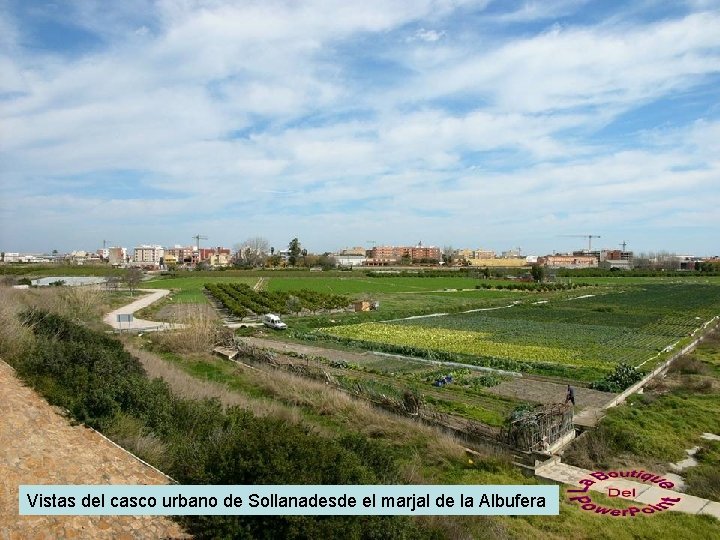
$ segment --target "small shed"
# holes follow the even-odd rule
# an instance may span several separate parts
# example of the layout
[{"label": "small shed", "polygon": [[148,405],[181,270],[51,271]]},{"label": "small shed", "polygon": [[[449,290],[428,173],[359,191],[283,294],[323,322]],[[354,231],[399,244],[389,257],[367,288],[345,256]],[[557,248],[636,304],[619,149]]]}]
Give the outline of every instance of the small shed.
[{"label": "small shed", "polygon": [[371,307],[371,302],[364,300],[362,301],[357,301],[353,303],[354,311],[358,312],[363,311],[370,311]]}]

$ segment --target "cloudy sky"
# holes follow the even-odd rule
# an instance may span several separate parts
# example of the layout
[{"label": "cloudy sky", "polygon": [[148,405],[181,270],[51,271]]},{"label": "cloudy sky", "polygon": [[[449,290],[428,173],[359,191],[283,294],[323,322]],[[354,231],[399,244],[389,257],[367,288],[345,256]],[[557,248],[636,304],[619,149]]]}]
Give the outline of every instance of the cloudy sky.
[{"label": "cloudy sky", "polygon": [[0,250],[13,251],[97,249],[105,238],[112,245],[192,243],[195,233],[208,235],[207,245],[230,245],[259,234],[281,249],[296,235],[311,252],[357,245],[418,243],[503,250],[516,247],[533,254],[582,248],[587,241],[561,235],[596,234],[595,247],[615,247],[625,240],[635,251],[664,249],[685,253],[720,254],[720,1],[667,1],[315,0],[195,1],[191,0],[55,1],[0,0]]}]

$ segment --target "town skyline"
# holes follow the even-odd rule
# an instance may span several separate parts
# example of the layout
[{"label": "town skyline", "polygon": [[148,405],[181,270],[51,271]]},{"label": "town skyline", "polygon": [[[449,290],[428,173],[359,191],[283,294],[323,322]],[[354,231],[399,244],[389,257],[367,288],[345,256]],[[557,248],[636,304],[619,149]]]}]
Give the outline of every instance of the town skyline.
[{"label": "town skyline", "polygon": [[[449,247],[455,252],[465,252],[470,251],[485,252],[496,258],[509,257],[544,256],[553,254],[596,253],[607,251],[619,251],[645,255],[660,254],[670,254],[680,256],[692,256],[700,258],[718,257],[718,253],[693,253],[689,251],[675,251],[667,249],[650,250],[634,249],[629,242],[623,241],[616,245],[603,244],[601,235],[569,235],[561,240],[564,245],[571,241],[572,246],[566,249],[558,249],[554,248],[549,251],[534,250],[520,246],[508,246],[497,249],[491,247],[487,244],[460,245],[452,242],[436,243],[419,241],[414,243],[406,242],[382,242],[372,241],[354,244],[348,243],[328,249],[308,247],[302,240],[296,237],[285,244],[272,242],[260,235],[253,235],[231,243],[213,243],[209,237],[202,236],[202,243],[198,246],[202,252],[222,249],[233,255],[239,252],[251,242],[267,244],[266,254],[287,251],[289,244],[296,239],[305,251],[314,254],[337,254],[360,249],[370,251],[375,248],[383,248],[397,246],[435,248],[442,254]],[[157,242],[117,243],[106,241],[100,247],[76,246],[70,249],[60,250],[55,248],[38,251],[0,249],[3,253],[48,255],[54,253],[66,255],[78,252],[84,252],[96,254],[108,249],[122,249],[131,254],[133,250],[144,248],[181,249],[198,251],[197,236],[190,242],[175,242],[161,243]]]}]

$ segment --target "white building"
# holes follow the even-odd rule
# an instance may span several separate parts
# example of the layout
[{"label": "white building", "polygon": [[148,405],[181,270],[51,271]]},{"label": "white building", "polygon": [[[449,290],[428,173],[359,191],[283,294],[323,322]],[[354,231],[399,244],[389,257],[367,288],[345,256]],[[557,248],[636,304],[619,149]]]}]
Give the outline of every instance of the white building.
[{"label": "white building", "polygon": [[106,260],[112,265],[121,265],[127,263],[127,249],[124,247],[111,247],[107,249],[107,253]]},{"label": "white building", "polygon": [[367,260],[367,251],[362,247],[355,247],[351,248],[346,248],[333,254],[333,258],[335,259],[337,266],[342,267],[360,266],[365,264]]},{"label": "white building", "polygon": [[134,248],[134,254],[133,261],[138,264],[145,264],[158,265],[160,264],[160,260],[164,255],[164,248],[159,245],[142,245]]},{"label": "white building", "polygon": [[356,254],[339,253],[334,255],[333,256],[338,266],[361,266],[366,262],[367,258],[364,254],[360,255]]}]

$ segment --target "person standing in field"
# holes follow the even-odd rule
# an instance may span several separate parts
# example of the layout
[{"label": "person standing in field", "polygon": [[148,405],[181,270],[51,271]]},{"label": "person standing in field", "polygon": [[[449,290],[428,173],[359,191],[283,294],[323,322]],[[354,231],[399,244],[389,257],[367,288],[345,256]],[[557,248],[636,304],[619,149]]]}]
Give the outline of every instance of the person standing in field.
[{"label": "person standing in field", "polygon": [[567,391],[565,403],[570,402],[574,405],[575,405],[575,395],[574,390],[569,384],[567,387]]}]

